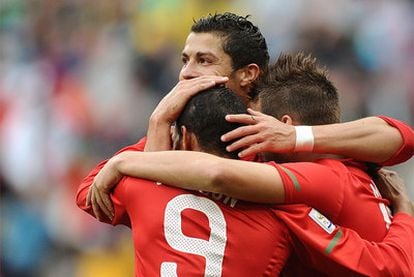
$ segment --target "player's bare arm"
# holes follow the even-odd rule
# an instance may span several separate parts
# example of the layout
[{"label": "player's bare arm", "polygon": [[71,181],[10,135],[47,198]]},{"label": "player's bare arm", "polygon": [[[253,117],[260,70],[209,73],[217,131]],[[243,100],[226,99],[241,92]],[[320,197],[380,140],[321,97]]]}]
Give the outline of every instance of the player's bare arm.
[{"label": "player's bare arm", "polygon": [[214,86],[228,81],[228,77],[216,76],[201,76],[193,79],[186,79],[179,81],[175,87],[162,99],[153,112],[150,118],[147,134],[147,141],[145,147],[145,151],[152,151],[171,150],[171,139],[170,128],[172,124],[176,120],[186,104],[189,100],[193,96],[199,92]]},{"label": "player's bare arm", "polygon": [[[329,153],[341,155],[365,161],[382,163],[392,157],[402,145],[403,141],[402,137],[398,129],[391,126],[379,117],[369,117],[349,122],[316,126],[312,126],[314,141],[313,152],[320,153]],[[229,115],[225,118],[232,122],[238,122],[249,125],[237,129],[223,135],[223,141],[238,140],[228,146],[228,151],[234,151],[239,149],[243,149],[240,153],[240,157],[246,157],[261,152],[266,152],[284,153],[294,151],[296,136],[294,127],[262,113],[249,109],[249,114],[241,115]]]},{"label": "player's bare arm", "polygon": [[110,159],[96,177],[88,195],[88,204],[92,204],[96,210],[101,209],[108,217],[113,215],[112,205],[108,194],[118,182],[122,176],[127,176],[143,178],[186,189],[206,191],[225,194],[243,200],[264,203],[284,203],[284,186],[278,171],[271,166],[266,164],[222,158],[210,154],[193,151],[175,151],[141,152],[129,151],[120,154]]}]

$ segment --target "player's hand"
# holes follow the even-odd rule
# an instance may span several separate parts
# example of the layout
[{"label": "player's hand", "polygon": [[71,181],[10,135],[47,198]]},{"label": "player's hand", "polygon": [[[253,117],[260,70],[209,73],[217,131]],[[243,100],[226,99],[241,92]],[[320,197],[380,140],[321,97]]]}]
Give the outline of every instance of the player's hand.
[{"label": "player's hand", "polygon": [[406,187],[402,178],[394,171],[389,170],[385,169],[378,170],[378,177],[375,181],[383,197],[391,201],[394,211],[394,213],[399,212],[405,212],[414,217],[414,206],[412,202],[409,197]]},{"label": "player's hand", "polygon": [[267,152],[282,153],[293,152],[295,145],[295,139],[296,139],[294,126],[283,123],[275,118],[249,108],[247,114],[227,115],[226,120],[230,122],[234,122],[247,125],[238,128],[227,133],[222,136],[222,141],[226,142],[234,140],[237,140],[227,147],[227,151],[231,152],[240,149],[244,149],[238,154],[242,158],[248,156],[254,155],[261,152]]},{"label": "player's hand", "polygon": [[172,123],[175,122],[187,103],[191,98],[193,96],[199,92],[214,86],[218,84],[222,84],[228,81],[228,77],[216,76],[201,76],[196,78],[183,80],[179,81],[175,87],[162,99],[153,112],[151,116],[147,133],[147,142],[145,147],[145,151],[150,151],[171,150],[171,146],[172,144],[170,134],[170,128]]},{"label": "player's hand", "polygon": [[184,108],[186,104],[191,98],[193,96],[199,92],[219,84],[222,84],[228,81],[228,77],[220,76],[202,76],[195,78],[182,80],[178,82],[176,86],[163,98],[152,113],[152,117],[156,117],[158,121],[161,120],[167,122],[171,124],[176,121],[176,120],[181,113]]},{"label": "player's hand", "polygon": [[87,196],[87,200],[86,205],[91,205],[96,218],[100,221],[104,221],[104,216],[112,220],[114,216],[114,210],[112,202],[110,196],[110,194],[113,189],[118,183],[122,177],[122,176],[116,169],[114,162],[114,158],[111,158],[105,165],[101,170],[95,177],[93,183],[90,188]]}]

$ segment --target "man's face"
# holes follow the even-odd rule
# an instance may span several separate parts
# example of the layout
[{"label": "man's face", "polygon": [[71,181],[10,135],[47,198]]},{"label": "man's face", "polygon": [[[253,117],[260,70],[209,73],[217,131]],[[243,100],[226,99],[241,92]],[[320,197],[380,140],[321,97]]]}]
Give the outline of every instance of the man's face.
[{"label": "man's face", "polygon": [[182,54],[183,65],[179,75],[179,80],[189,79],[205,75],[227,76],[230,80],[225,85],[245,99],[247,97],[245,92],[240,87],[237,74],[232,67],[232,61],[230,56],[224,52],[222,45],[222,39],[218,36],[212,33],[193,33],[193,32],[188,35]]}]

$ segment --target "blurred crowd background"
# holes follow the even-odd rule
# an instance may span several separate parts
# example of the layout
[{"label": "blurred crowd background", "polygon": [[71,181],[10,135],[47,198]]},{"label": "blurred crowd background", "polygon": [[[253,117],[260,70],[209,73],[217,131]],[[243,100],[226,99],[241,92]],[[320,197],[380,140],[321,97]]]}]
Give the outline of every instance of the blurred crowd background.
[{"label": "blurred crowd background", "polygon": [[[413,126],[414,118],[414,2],[401,0],[335,0],[249,0],[217,1],[143,0],[139,1],[117,0],[0,0],[0,145],[1,227],[0,232],[1,276],[133,276],[133,248],[128,228],[107,226],[96,221],[76,208],[75,193],[80,180],[100,161],[109,157],[117,150],[136,141],[146,133],[148,117],[157,103],[176,83],[181,64],[180,54],[193,19],[210,13],[230,11],[243,15],[250,14],[253,22],[260,27],[268,42],[272,61],[282,52],[306,51],[312,53],[330,69],[330,75],[339,89],[344,121],[371,115],[384,114],[404,121]],[[396,168],[404,178],[414,199],[414,159]]]}]

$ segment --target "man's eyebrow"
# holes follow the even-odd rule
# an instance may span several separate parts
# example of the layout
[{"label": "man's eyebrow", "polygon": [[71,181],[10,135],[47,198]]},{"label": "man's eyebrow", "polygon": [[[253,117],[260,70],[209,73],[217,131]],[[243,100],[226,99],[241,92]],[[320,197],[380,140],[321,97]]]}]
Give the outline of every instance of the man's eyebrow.
[{"label": "man's eyebrow", "polygon": [[[216,58],[218,58],[214,53],[209,51],[205,51],[205,52],[200,51],[196,53],[197,58],[198,57],[203,56],[210,56]],[[189,57],[189,56],[186,52],[182,52],[182,57]]]},{"label": "man's eyebrow", "polygon": [[213,52],[207,51],[205,52],[197,52],[197,57],[208,56],[215,59],[219,59],[218,58]]},{"label": "man's eyebrow", "polygon": [[197,52],[197,54],[195,55],[199,56],[203,56],[207,55],[208,56],[217,57],[213,52],[207,51],[205,52]]}]

